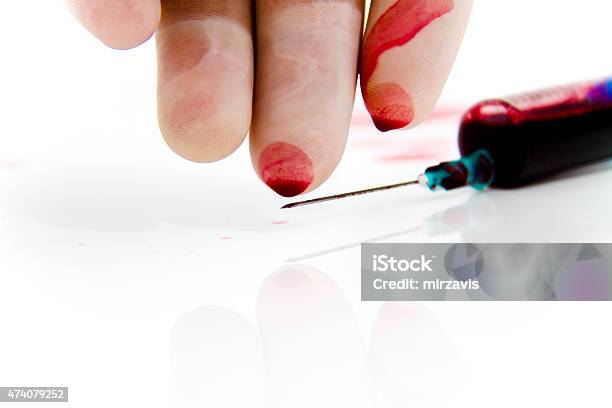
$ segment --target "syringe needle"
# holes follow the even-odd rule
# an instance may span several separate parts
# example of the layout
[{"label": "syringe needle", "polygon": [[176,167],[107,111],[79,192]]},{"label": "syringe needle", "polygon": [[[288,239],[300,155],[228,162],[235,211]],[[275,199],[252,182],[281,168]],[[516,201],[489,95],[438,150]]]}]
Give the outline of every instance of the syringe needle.
[{"label": "syringe needle", "polygon": [[280,209],[287,209],[330,201],[352,197],[371,193],[389,190],[403,187],[418,184],[419,182],[418,180],[414,180],[406,182],[390,185],[373,188],[335,195],[297,202],[291,203],[284,206]]},{"label": "syringe needle", "polygon": [[398,188],[417,184],[427,188],[432,191],[447,191],[466,186],[471,186],[478,190],[483,190],[491,186],[494,179],[494,169],[493,160],[488,152],[484,150],[478,150],[470,155],[463,157],[459,160],[450,162],[443,162],[438,165],[427,168],[416,180],[374,188],[351,192],[293,203],[285,205],[280,209],[287,209],[330,201]]}]

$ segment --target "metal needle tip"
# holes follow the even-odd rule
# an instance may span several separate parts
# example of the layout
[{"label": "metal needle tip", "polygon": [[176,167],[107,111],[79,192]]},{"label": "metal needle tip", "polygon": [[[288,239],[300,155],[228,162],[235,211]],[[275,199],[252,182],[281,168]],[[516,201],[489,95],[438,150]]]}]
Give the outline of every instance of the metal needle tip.
[{"label": "metal needle tip", "polygon": [[394,189],[417,184],[420,182],[417,180],[410,181],[396,184],[379,187],[368,189],[345,193],[324,197],[291,203],[280,208],[282,209],[288,209],[331,201],[352,197],[366,194]]}]

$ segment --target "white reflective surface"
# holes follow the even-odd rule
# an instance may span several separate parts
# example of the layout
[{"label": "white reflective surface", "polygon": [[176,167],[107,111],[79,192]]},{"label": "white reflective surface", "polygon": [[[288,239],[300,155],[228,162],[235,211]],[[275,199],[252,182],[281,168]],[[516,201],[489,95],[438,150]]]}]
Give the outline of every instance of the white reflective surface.
[{"label": "white reflective surface", "polygon": [[[125,54],[103,49],[74,23],[58,3],[39,1],[34,14],[25,2],[12,2],[0,36],[7,62],[0,67],[2,81],[0,151],[0,385],[70,386],[70,407],[319,406],[491,406],[544,405],[593,406],[608,398],[610,304],[474,304],[364,304],[359,302],[359,242],[503,241],[512,242],[612,241],[612,167],[603,163],[544,183],[513,191],[430,193],[418,187],[309,208],[279,211],[282,201],[255,179],[245,147],[222,163],[201,166],[176,158],[163,144],[155,122],[153,50],[151,44]],[[408,179],[433,162],[453,158],[458,112],[480,98],[571,80],[611,74],[612,56],[586,44],[607,29],[607,6],[595,0],[571,6],[552,2],[477,2],[473,24],[436,117],[413,132],[382,135],[375,133],[358,106],[349,148],[339,169],[312,197]],[[591,21],[577,30],[566,30],[567,20]],[[534,62],[545,49],[546,61]]]}]

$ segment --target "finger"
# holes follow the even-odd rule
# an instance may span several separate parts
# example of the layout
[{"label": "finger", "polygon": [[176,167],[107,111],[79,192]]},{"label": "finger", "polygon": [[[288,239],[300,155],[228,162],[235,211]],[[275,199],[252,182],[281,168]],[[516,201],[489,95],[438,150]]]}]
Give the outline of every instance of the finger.
[{"label": "finger", "polygon": [[365,361],[365,346],[355,316],[344,294],[327,275],[315,269],[300,265],[289,265],[273,274],[264,281],[257,298],[257,320],[261,335],[271,401],[271,406],[299,408],[309,407],[337,406],[329,401],[342,401],[341,406],[354,407],[373,407]]},{"label": "finger", "polygon": [[[369,357],[371,364],[371,372],[375,380],[382,407],[387,408],[406,407],[406,401],[410,401],[412,406],[425,407],[452,406],[456,393],[469,383],[458,354],[436,316],[426,307],[417,303],[385,303],[381,308],[372,326],[369,348]],[[440,389],[445,389],[444,394],[436,391]]]},{"label": "finger", "polygon": [[217,306],[200,306],[181,315],[171,330],[169,350],[175,386],[175,406],[183,408],[200,407],[233,407],[258,406],[262,402],[263,370],[258,336],[252,325],[242,316],[232,310]]},{"label": "finger", "polygon": [[155,31],[159,22],[161,9],[159,0],[66,0],[69,8],[81,23],[95,36],[108,46],[117,49],[129,49],[141,44],[151,37]]},{"label": "finger", "polygon": [[424,120],[431,112],[442,90],[462,39],[472,6],[472,0],[372,0],[361,58],[361,87],[364,100],[376,127],[382,132],[416,125]]},{"label": "finger", "polygon": [[256,2],[257,24],[257,49],[255,107],[251,136],[251,153],[254,166],[261,179],[279,195],[294,196],[320,185],[330,174],[340,160],[346,141],[354,97],[356,73],[363,14],[362,0],[261,0]]},{"label": "finger", "polygon": [[251,2],[244,0],[164,0],[162,21],[157,36],[159,66],[158,91],[158,108],[160,127],[165,140],[174,151],[185,158],[199,162],[209,162],[219,160],[234,151],[244,139],[250,126],[253,86],[253,44],[251,32]]}]

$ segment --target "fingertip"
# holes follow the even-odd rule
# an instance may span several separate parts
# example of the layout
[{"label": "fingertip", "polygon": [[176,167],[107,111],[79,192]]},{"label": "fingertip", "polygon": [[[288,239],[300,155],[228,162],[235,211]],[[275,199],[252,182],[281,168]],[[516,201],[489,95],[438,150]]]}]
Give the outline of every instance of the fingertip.
[{"label": "fingertip", "polygon": [[465,30],[471,9],[472,0],[373,0],[361,58],[361,88],[365,103],[376,127],[382,132],[412,128],[423,122],[430,114],[441,93],[455,58]]},{"label": "fingertip", "polygon": [[235,151],[246,137],[247,129],[242,129],[239,123],[228,117],[224,119],[223,115],[218,115],[216,105],[208,98],[196,95],[175,102],[171,102],[167,104],[161,103],[158,114],[160,130],[165,141],[172,151],[178,155],[190,161],[198,163],[211,163],[224,159]]},{"label": "fingertip", "polygon": [[392,83],[385,83],[368,88],[364,87],[364,96],[366,105],[376,128],[382,132],[386,132],[404,128],[410,125],[414,119],[414,109],[412,99],[399,85]]},{"label": "fingertip", "polygon": [[238,148],[231,149],[212,151],[205,142],[206,138],[206,130],[200,133],[194,132],[195,137],[184,137],[172,133],[160,126],[161,133],[166,144],[175,154],[186,160],[196,163],[213,163],[221,160],[232,154]]},{"label": "fingertip", "polygon": [[278,141],[271,144],[262,151],[257,162],[257,167],[261,178],[265,184],[278,194],[284,197],[294,197],[303,193],[309,189],[314,179],[313,163],[309,156],[298,147],[292,144]]},{"label": "fingertip", "polygon": [[208,163],[218,161],[230,155],[241,145],[249,129],[252,114],[253,76],[253,47],[250,12],[247,2],[203,2],[199,0],[183,1],[164,1],[162,22],[157,35],[158,77],[158,118],[162,134],[169,147],[182,158],[199,163]]},{"label": "fingertip", "polygon": [[395,130],[403,128],[408,125],[403,122],[395,121],[380,117],[372,116],[373,123],[377,129],[381,132],[386,133]]},{"label": "fingertip", "polygon": [[363,11],[359,0],[327,1],[300,0],[294,1],[258,0],[254,2],[257,15],[257,83],[255,94],[253,122],[250,135],[251,151],[253,166],[260,179],[280,196],[291,197],[312,191],[326,180],[336,167],[345,148],[355,93],[359,48],[362,31]]},{"label": "fingertip", "polygon": [[161,16],[161,6],[159,0],[129,0],[125,1],[113,0],[109,1],[95,0],[67,0],[69,8],[83,26],[104,44],[112,49],[123,50],[130,49],[138,46],[145,42],[153,36],[159,24]]}]

